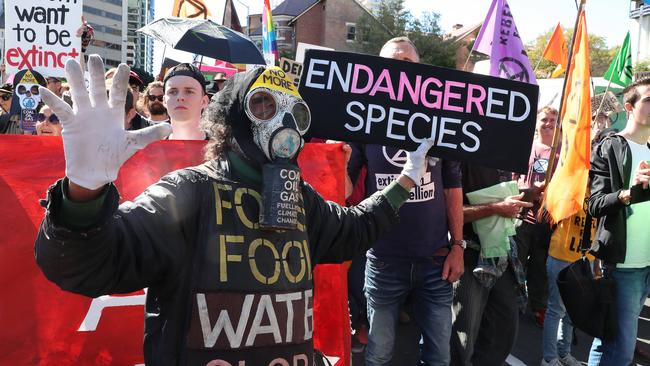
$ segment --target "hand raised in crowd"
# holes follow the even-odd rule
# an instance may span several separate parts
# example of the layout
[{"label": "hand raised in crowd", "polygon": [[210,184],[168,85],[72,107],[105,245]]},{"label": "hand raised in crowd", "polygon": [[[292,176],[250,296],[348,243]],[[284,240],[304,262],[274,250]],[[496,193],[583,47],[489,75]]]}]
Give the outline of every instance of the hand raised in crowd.
[{"label": "hand raised in crowd", "polygon": [[113,80],[109,100],[104,77],[104,67],[102,59],[97,55],[90,55],[88,62],[90,78],[88,90],[86,89],[81,67],[77,61],[69,59],[66,64],[65,69],[75,110],[47,89],[40,86],[39,90],[44,101],[59,118],[63,129],[62,133],[66,166],[66,175],[69,180],[69,193],[72,200],[86,200],[94,198],[105,185],[115,180],[122,164],[138,150],[143,148],[150,143],[168,136],[171,132],[171,127],[167,124],[160,124],[136,131],[125,131],[123,121],[130,68],[123,63],[119,66]]},{"label": "hand raised in crowd", "polygon": [[501,202],[497,203],[498,210],[498,214],[501,216],[511,218],[516,218],[523,208],[529,208],[533,206],[531,202],[521,201],[525,194],[523,193],[507,197]]},{"label": "hand raised in crowd", "polygon": [[634,176],[633,185],[642,184],[644,189],[648,188],[650,180],[650,165],[645,161],[640,161],[640,162],[635,172]]}]

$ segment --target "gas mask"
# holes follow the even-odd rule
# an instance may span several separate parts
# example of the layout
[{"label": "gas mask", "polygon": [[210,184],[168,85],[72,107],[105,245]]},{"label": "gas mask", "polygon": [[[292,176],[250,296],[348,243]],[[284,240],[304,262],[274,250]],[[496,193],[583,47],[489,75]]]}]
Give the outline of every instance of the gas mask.
[{"label": "gas mask", "polygon": [[256,70],[256,77],[246,92],[239,97],[242,111],[249,122],[245,131],[244,124],[234,124],[233,131],[235,141],[245,156],[261,168],[263,181],[262,194],[262,205],[260,213],[260,228],[270,230],[291,230],[297,227],[298,214],[302,209],[303,202],[300,186],[301,174],[296,162],[299,152],[304,144],[303,136],[309,128],[311,119],[309,108],[301,97],[292,81],[279,67],[268,67],[262,70]]},{"label": "gas mask", "polygon": [[250,120],[254,141],[270,161],[281,161],[282,159],[295,160],[304,142],[302,137],[307,131],[310,125],[310,112],[306,104],[297,92],[292,84],[285,84],[291,80],[278,68],[269,68],[261,75],[251,87],[244,100],[244,109],[247,116]]}]

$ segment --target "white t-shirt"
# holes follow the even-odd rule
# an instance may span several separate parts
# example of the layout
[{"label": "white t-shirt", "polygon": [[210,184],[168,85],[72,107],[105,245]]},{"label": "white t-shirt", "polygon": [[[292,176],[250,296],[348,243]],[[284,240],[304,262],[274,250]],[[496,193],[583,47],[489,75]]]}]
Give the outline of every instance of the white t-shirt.
[{"label": "white t-shirt", "polygon": [[[627,231],[626,246],[626,255],[624,263],[617,264],[617,268],[642,268],[650,266],[650,226],[647,219],[650,218],[650,201],[629,205],[632,213],[626,220]],[[626,139],[631,151],[632,160],[629,183],[632,186],[635,172],[641,160],[650,161],[650,149],[647,144],[639,144],[627,139]]]}]

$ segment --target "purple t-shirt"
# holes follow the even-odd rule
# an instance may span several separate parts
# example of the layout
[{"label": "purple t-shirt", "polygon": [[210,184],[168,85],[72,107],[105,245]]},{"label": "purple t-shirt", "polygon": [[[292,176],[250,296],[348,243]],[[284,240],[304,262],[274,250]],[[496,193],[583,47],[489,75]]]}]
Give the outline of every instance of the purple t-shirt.
[{"label": "purple t-shirt", "polygon": [[[461,188],[461,172],[459,163],[430,157],[426,173],[421,184],[411,190],[411,198],[399,209],[400,222],[378,240],[368,252],[368,256],[383,260],[390,259],[414,259],[432,256],[440,248],[449,245],[445,198],[443,188]],[[370,145],[352,144],[352,155],[349,166],[349,176],[355,181],[360,167],[365,164],[368,172],[365,183],[366,197],[384,188],[398,177],[406,160],[406,152],[395,148]]]},{"label": "purple t-shirt", "polygon": [[[529,160],[529,166],[527,174],[524,176],[520,176],[519,183],[518,183],[520,187],[532,187],[535,183],[544,182],[546,178],[546,174],[548,170],[548,166],[552,147],[543,144],[538,140],[534,140],[533,143]],[[540,202],[534,202],[533,208],[526,210],[523,220],[527,222],[533,224],[537,223],[537,214],[541,206]],[[559,153],[560,149],[558,149],[555,157],[554,166],[556,167],[559,160]]]}]

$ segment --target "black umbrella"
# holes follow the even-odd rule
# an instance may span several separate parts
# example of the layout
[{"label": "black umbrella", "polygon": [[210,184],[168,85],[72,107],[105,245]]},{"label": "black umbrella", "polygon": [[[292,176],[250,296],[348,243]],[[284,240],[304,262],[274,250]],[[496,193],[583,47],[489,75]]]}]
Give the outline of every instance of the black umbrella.
[{"label": "black umbrella", "polygon": [[137,31],[160,41],[176,49],[234,63],[245,64],[266,64],[260,51],[250,39],[241,33],[220,25],[210,20],[169,17],[158,19],[141,28]]}]

